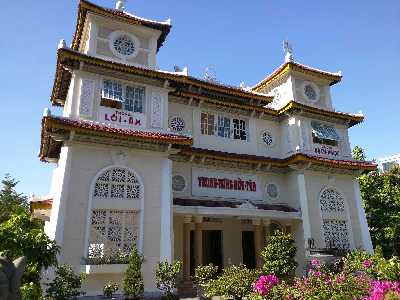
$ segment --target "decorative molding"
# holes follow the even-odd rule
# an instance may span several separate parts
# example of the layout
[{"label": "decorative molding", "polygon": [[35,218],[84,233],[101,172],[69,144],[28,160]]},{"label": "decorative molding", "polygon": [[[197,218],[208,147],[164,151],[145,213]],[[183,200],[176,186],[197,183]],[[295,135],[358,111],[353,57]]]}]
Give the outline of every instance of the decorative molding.
[{"label": "decorative molding", "polygon": [[94,92],[95,81],[91,79],[82,79],[81,84],[80,102],[79,109],[79,114],[85,116],[91,117],[93,112],[93,108]]},{"label": "decorative molding", "polygon": [[151,127],[156,128],[161,128],[162,126],[162,116],[163,112],[162,105],[162,95],[159,93],[154,93],[152,94],[151,103]]}]

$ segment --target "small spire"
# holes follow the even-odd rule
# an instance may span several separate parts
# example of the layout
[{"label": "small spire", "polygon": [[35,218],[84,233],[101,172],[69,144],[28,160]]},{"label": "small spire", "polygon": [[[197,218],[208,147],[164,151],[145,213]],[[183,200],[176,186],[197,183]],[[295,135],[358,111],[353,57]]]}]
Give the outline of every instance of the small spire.
[{"label": "small spire", "polygon": [[123,11],[125,10],[125,0],[117,0],[115,8],[118,10]]},{"label": "small spire", "polygon": [[67,46],[66,45],[66,41],[63,39],[62,38],[59,42],[58,47],[58,49],[66,48]]},{"label": "small spire", "polygon": [[285,55],[285,63],[289,62],[293,62],[293,48],[291,44],[290,44],[288,40],[285,40],[283,44],[284,51]]},{"label": "small spire", "polygon": [[172,21],[171,18],[168,18],[165,22],[166,24],[171,25]]},{"label": "small spire", "polygon": [[43,115],[44,117],[51,116],[51,110],[50,109],[46,107],[44,110]]}]

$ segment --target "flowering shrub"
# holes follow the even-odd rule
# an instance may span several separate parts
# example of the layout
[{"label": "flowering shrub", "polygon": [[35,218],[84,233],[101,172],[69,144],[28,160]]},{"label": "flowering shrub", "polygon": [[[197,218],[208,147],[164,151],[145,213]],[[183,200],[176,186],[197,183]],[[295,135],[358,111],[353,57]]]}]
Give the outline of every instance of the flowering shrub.
[{"label": "flowering shrub", "polygon": [[363,299],[364,300],[396,300],[400,299],[400,282],[388,281],[375,281],[372,283],[372,287],[370,296]]},{"label": "flowering shrub", "polygon": [[[349,300],[400,300],[400,281],[382,280],[378,280],[374,279],[373,275],[381,276],[380,271],[375,268],[376,258],[370,256],[366,258],[365,253],[354,253],[345,259],[343,269],[338,272],[334,272],[320,261],[315,259],[311,260],[307,276],[300,278],[296,278],[291,282],[280,281],[275,275],[264,275],[260,277],[253,286],[254,292],[250,297],[250,300],[275,300],[279,299],[292,300],[307,300],[311,299],[328,300],[334,299]],[[379,264],[384,264],[380,259]]]}]

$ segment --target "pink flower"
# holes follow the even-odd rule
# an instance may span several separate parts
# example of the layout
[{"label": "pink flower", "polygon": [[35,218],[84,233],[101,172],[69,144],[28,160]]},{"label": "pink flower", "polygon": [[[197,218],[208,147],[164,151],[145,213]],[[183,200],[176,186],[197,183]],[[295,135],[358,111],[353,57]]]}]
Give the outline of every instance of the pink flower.
[{"label": "pink flower", "polygon": [[336,278],[336,282],[339,283],[343,283],[346,279],[346,275],[343,273],[339,274]]},{"label": "pink flower", "polygon": [[271,274],[267,275],[264,275],[259,278],[253,286],[254,291],[260,294],[260,295],[264,295],[268,294],[268,293],[271,288],[279,283],[279,279],[275,275]]},{"label": "pink flower", "polygon": [[312,264],[310,265],[314,268],[319,268],[321,265],[320,261],[317,259],[313,258],[310,263]]},{"label": "pink flower", "polygon": [[372,262],[369,260],[364,260],[362,264],[365,269],[367,269],[372,266]]},{"label": "pink flower", "polygon": [[364,300],[384,300],[386,295],[389,293],[391,293],[396,296],[400,298],[400,282],[390,281],[373,281],[372,284],[371,292],[370,296],[363,299]]}]

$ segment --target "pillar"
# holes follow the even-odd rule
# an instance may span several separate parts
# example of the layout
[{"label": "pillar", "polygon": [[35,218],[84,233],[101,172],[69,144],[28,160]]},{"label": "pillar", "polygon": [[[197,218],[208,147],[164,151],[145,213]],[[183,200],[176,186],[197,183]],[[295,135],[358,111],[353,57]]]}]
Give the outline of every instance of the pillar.
[{"label": "pillar", "polygon": [[172,261],[173,254],[172,253],[172,242],[173,238],[172,231],[173,233],[172,224],[173,215],[172,212],[172,190],[171,186],[172,170],[172,163],[170,159],[165,159],[162,165],[161,176],[161,226],[160,230],[161,234],[160,243],[160,260]]},{"label": "pillar", "polygon": [[202,217],[196,216],[195,219],[195,262],[196,266],[202,265],[203,263],[203,241],[201,224],[202,222]]},{"label": "pillar", "polygon": [[311,233],[311,229],[309,213],[308,202],[307,192],[304,173],[300,173],[298,174],[297,175],[297,179],[299,195],[299,199],[301,208],[302,216],[302,220],[304,239],[304,247],[308,249],[308,238],[312,238]]},{"label": "pillar", "polygon": [[182,237],[183,239],[182,243],[183,251],[183,274],[184,280],[188,280],[190,277],[190,224],[192,220],[192,216],[185,216],[184,218],[183,229],[183,233]]},{"label": "pillar", "polygon": [[369,253],[373,253],[373,247],[370,234],[368,225],[364,208],[362,204],[362,200],[360,190],[359,184],[357,180],[358,179],[353,179],[354,190],[355,196],[355,201],[358,214],[359,223],[360,227],[362,242],[364,250],[368,251]]},{"label": "pillar", "polygon": [[257,268],[260,268],[262,265],[262,259],[260,255],[261,251],[263,248],[264,241],[262,224],[260,219],[255,219],[254,221],[253,219],[254,233],[255,252],[256,258],[256,264]]}]

